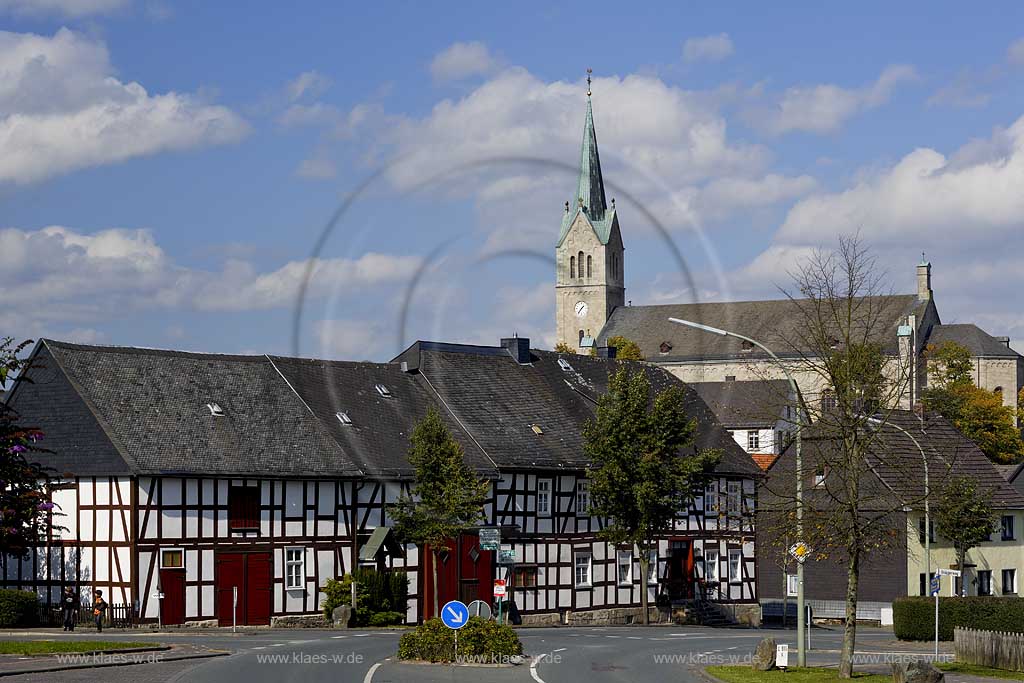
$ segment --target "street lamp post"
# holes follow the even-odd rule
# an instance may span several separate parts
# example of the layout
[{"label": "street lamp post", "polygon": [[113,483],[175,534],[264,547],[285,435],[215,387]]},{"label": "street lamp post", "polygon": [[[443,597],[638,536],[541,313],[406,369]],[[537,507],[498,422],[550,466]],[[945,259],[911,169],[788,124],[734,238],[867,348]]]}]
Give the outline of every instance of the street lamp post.
[{"label": "street lamp post", "polygon": [[887,424],[907,436],[912,441],[919,451],[921,455],[924,469],[924,513],[925,517],[924,526],[924,539],[926,562],[926,575],[929,581],[931,580],[930,560],[930,537],[931,533],[930,516],[930,495],[929,468],[927,458],[924,450],[920,443],[909,431],[894,423],[884,423],[879,419],[872,417],[866,417],[868,422],[881,426]]},{"label": "street lamp post", "polygon": [[[793,377],[786,366],[768,347],[754,339],[732,332],[691,321],[670,317],[668,321],[722,336],[730,336],[750,343],[764,351],[781,369],[788,379],[791,393],[797,398],[796,435],[795,442],[796,452],[796,530],[798,542],[803,542],[803,488],[802,465],[802,436],[803,416],[802,403],[799,399],[799,389]],[[806,667],[806,644],[805,640],[806,622],[804,588],[804,568],[803,557],[797,560],[797,621],[798,667]]]}]

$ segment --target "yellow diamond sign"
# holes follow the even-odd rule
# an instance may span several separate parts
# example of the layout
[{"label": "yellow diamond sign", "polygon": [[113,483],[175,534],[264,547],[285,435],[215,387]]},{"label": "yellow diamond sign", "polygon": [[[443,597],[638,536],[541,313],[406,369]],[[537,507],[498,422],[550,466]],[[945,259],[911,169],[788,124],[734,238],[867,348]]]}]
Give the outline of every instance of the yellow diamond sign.
[{"label": "yellow diamond sign", "polygon": [[800,563],[803,564],[810,552],[810,548],[803,542],[797,542],[789,548],[789,554]]}]

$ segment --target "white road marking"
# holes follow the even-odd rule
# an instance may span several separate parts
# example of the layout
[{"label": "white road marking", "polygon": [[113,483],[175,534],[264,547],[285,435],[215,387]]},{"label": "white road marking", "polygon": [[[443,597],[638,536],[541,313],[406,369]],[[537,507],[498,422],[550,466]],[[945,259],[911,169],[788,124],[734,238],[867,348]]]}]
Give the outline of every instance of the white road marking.
[{"label": "white road marking", "polygon": [[390,657],[380,662],[373,664],[369,669],[363,679],[363,683],[371,683],[373,676],[377,669],[381,667],[384,662],[389,661]]},{"label": "white road marking", "polygon": [[266,649],[266,646],[257,646],[250,649],[257,650],[262,650]]},{"label": "white road marking", "polygon": [[343,639],[349,637],[346,635],[340,635],[338,636],[333,636],[330,638],[335,639]]},{"label": "white road marking", "polygon": [[604,637],[609,638],[621,638],[621,636],[615,635],[607,635]]},{"label": "white road marking", "polygon": [[287,645],[287,643],[278,643],[270,645],[270,647],[281,647]]},{"label": "white road marking", "polygon": [[559,648],[554,650],[553,652],[559,652],[567,650],[567,648],[566,648],[562,647],[564,648]]},{"label": "white road marking", "polygon": [[358,634],[355,634],[354,637],[365,637],[371,635],[368,633],[362,633]]},{"label": "white road marking", "polygon": [[[531,663],[530,668],[530,673],[532,678],[538,683],[546,683],[540,676],[537,671],[537,665],[539,661],[546,655],[542,654],[534,657]],[[364,681],[364,683],[371,683],[368,681]]]},{"label": "white road marking", "polygon": [[642,640],[642,638],[640,637],[634,636],[630,636],[626,638],[628,639],[637,640]]}]

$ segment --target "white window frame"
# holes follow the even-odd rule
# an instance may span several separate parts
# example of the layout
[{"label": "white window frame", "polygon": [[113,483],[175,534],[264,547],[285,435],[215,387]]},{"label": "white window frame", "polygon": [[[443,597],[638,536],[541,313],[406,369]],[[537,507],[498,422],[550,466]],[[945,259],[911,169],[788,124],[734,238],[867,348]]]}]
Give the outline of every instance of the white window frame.
[{"label": "white window frame", "polygon": [[727,514],[731,517],[739,517],[742,512],[742,499],[743,495],[742,482],[735,480],[729,480],[727,483]]},{"label": "white window frame", "polygon": [[[992,570],[979,570],[976,572],[977,588],[977,596],[994,596],[994,579]],[[982,592],[983,583],[982,580],[983,577],[987,579],[986,592]]]},{"label": "white window frame", "polygon": [[[623,586],[633,584],[633,552],[630,550],[618,550],[616,556],[616,578],[618,585]],[[622,568],[626,567],[626,574],[624,579],[622,575]]]},{"label": "white window frame", "polygon": [[[1006,568],[1001,571],[1000,579],[1001,577],[1001,590],[1003,595],[1017,594],[1017,572],[1016,568]],[[1005,580],[1006,572],[1011,572],[1011,584],[1008,588],[1005,584]]]},{"label": "white window frame", "polygon": [[747,448],[748,452],[751,452],[760,450],[760,430],[747,430]]},{"label": "white window frame", "polygon": [[719,564],[720,560],[719,551],[717,548],[705,548],[704,553],[704,574],[706,582],[720,582]]},{"label": "white window frame", "polygon": [[656,585],[658,582],[658,565],[659,559],[657,550],[650,550],[649,553],[648,582],[648,586]]},{"label": "white window frame", "polygon": [[589,510],[590,505],[589,498],[589,480],[581,479],[576,481],[575,497],[576,511],[576,516],[581,517],[590,517]]},{"label": "white window frame", "polygon": [[551,517],[551,503],[552,479],[537,479],[537,514],[541,517]]},{"label": "white window frame", "polygon": [[[742,583],[742,575],[743,555],[742,550],[736,549],[729,549],[727,554],[728,566],[728,575],[730,584],[738,584]],[[733,558],[739,558],[734,566]]]},{"label": "white window frame", "polygon": [[717,514],[717,506],[719,494],[717,481],[712,481],[705,486],[704,495],[704,511],[705,515],[710,515]]},{"label": "white window frame", "polygon": [[[159,553],[160,561],[160,569],[185,569],[185,561],[186,555],[184,549],[179,547],[172,547],[170,548],[161,548]],[[168,552],[177,552],[181,554],[181,566],[169,567],[164,564],[164,554]]]},{"label": "white window frame", "polygon": [[798,597],[798,574],[787,574],[787,597]]},{"label": "white window frame", "polygon": [[[588,588],[592,586],[592,553],[589,551],[574,551],[573,575],[575,588]],[[585,569],[585,580],[581,581],[580,572],[581,567]],[[581,560],[585,558],[585,564],[581,564]]]},{"label": "white window frame", "polygon": [[[285,590],[300,590],[305,588],[305,572],[306,549],[303,547],[286,547],[284,550],[284,568]],[[293,584],[291,570],[294,566],[298,566],[297,584]],[[299,552],[299,560],[290,559],[290,553]]]}]

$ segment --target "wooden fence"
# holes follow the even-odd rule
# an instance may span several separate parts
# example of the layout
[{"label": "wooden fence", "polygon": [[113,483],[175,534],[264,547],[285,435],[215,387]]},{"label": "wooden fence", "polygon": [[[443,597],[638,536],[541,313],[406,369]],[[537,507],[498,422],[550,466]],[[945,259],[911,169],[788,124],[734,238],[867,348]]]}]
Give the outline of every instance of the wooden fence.
[{"label": "wooden fence", "polygon": [[[138,625],[138,619],[131,604],[113,604],[108,606],[103,623],[105,628],[130,628]],[[63,626],[64,615],[59,606],[40,604],[38,612],[38,626],[53,627]],[[75,624],[84,627],[94,627],[95,623],[92,606],[80,606],[75,616]]]},{"label": "wooden fence", "polygon": [[984,666],[1013,671],[1024,672],[1024,633],[1010,633],[954,628],[954,649],[957,662]]}]

